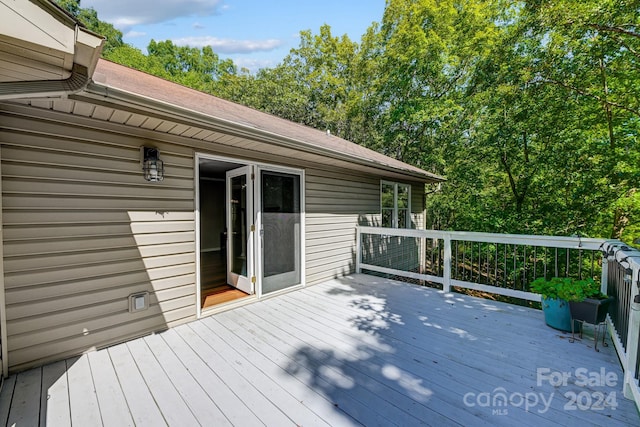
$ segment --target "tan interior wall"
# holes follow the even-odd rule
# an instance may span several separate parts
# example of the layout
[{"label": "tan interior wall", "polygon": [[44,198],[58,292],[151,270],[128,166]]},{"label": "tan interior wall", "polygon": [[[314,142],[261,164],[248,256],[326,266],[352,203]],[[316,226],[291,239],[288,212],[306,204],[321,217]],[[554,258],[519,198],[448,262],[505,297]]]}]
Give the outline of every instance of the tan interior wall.
[{"label": "tan interior wall", "polygon": [[205,251],[210,250],[221,250],[221,234],[225,229],[225,208],[224,203],[225,187],[225,183],[220,181],[201,180],[200,185],[200,207],[201,229],[201,250]]}]

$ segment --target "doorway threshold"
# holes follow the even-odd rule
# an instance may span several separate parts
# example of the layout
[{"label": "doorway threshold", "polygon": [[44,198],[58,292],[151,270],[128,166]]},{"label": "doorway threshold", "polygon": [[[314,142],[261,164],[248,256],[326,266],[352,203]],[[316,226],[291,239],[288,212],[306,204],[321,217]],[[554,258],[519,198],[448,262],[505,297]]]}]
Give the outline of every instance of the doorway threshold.
[{"label": "doorway threshold", "polygon": [[210,296],[204,298],[204,302],[201,308],[201,317],[225,311],[246,305],[258,301],[257,295],[255,294],[249,295],[230,286],[231,290],[225,293],[231,294],[228,296],[226,295],[222,297],[216,296],[212,299],[208,299]]}]

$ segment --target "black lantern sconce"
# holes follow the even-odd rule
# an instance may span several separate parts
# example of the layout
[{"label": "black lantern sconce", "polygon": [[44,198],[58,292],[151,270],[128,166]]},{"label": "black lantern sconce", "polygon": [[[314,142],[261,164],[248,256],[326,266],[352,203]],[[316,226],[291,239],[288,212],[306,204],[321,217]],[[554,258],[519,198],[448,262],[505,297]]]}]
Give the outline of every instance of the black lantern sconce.
[{"label": "black lantern sconce", "polygon": [[159,150],[155,148],[145,147],[141,147],[142,167],[145,180],[152,182],[158,182],[164,180],[164,168],[163,161],[159,157]]}]

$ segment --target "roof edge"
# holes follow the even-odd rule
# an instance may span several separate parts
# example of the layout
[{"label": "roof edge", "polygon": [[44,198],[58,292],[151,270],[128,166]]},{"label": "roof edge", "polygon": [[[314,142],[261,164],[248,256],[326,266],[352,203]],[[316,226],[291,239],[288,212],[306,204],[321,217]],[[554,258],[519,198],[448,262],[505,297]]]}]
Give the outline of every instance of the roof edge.
[{"label": "roof edge", "polygon": [[243,137],[260,138],[271,143],[287,148],[300,149],[304,151],[354,163],[390,172],[394,172],[427,182],[444,182],[447,178],[425,171],[419,172],[365,159],[346,153],[342,153],[297,139],[288,137],[252,126],[217,117],[149,97],[113,87],[93,80],[86,87],[82,92],[92,98],[116,100],[124,104],[163,113],[165,115],[176,116],[187,122],[196,123],[209,127],[213,125],[217,128]]}]

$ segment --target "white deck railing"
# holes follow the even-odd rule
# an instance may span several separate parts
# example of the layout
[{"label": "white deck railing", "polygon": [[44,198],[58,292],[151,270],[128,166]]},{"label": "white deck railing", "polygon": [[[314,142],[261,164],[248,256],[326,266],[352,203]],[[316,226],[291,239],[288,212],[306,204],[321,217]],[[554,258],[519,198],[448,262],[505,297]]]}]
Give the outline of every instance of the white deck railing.
[{"label": "white deck railing", "polygon": [[603,292],[616,296],[615,312],[608,316],[608,327],[624,371],[624,396],[633,400],[640,410],[640,299],[636,302],[640,286],[640,251],[627,247],[621,241],[575,237],[540,236],[384,228],[359,226],[357,230],[356,272],[369,271],[424,282],[440,284],[445,293],[450,292],[452,287],[464,288],[532,301],[540,301],[540,296],[529,291],[529,283],[539,276],[552,277],[556,276],[600,278]]}]

